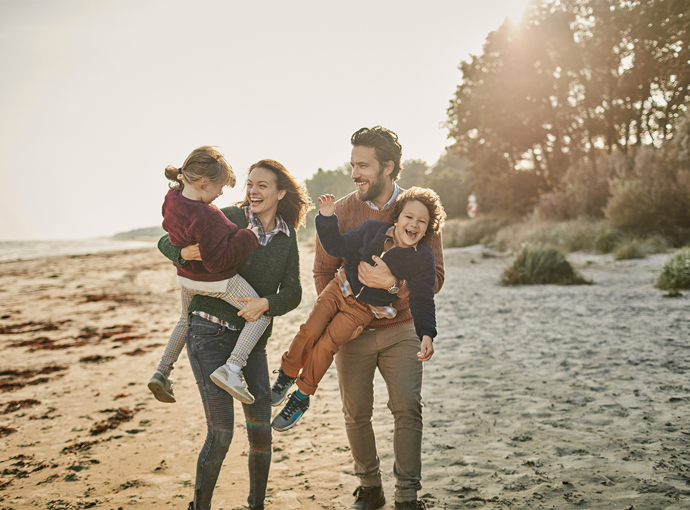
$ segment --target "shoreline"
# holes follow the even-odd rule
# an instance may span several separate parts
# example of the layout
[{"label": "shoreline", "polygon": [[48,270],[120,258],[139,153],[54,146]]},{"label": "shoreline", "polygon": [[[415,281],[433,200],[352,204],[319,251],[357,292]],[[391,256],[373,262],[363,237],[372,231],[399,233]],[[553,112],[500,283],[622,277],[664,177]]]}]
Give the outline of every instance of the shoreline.
[{"label": "shoreline", "polygon": [[13,262],[65,256],[87,256],[99,253],[156,247],[159,238],[128,238],[102,237],[76,240],[42,240],[20,241],[0,241],[0,262]]}]

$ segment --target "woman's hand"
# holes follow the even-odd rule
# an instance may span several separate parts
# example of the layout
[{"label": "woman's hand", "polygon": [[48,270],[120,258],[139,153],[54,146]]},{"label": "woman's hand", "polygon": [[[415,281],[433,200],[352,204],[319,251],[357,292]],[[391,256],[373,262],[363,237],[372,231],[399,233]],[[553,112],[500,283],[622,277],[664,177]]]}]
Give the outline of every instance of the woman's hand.
[{"label": "woman's hand", "polygon": [[237,300],[242,302],[246,302],[248,304],[238,311],[238,316],[239,316],[250,322],[258,320],[264,313],[269,310],[269,303],[266,298],[244,297],[238,297]]},{"label": "woman's hand", "polygon": [[434,353],[433,340],[429,335],[423,335],[421,342],[421,347],[420,352],[417,353],[417,356],[420,361],[426,361],[430,360]]},{"label": "woman's hand", "polygon": [[195,244],[182,248],[180,254],[181,257],[186,260],[194,260],[201,261],[200,251],[199,250],[199,244]]},{"label": "woman's hand", "polygon": [[391,273],[389,268],[385,262],[380,258],[374,255],[372,258],[376,265],[375,266],[363,261],[358,265],[358,278],[363,285],[370,288],[388,289],[397,283],[396,277]]}]

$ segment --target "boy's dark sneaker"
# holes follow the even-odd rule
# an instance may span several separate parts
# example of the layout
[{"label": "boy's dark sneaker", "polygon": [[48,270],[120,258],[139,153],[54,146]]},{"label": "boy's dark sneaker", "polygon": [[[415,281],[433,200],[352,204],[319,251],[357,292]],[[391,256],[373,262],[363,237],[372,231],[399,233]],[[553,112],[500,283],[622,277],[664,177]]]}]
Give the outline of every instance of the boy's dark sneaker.
[{"label": "boy's dark sneaker", "polygon": [[291,378],[284,373],[281,369],[272,371],[279,374],[271,389],[271,405],[274,407],[281,405],[287,397],[288,391],[297,378]]},{"label": "boy's dark sneaker", "polygon": [[309,407],[310,400],[308,396],[303,401],[296,397],[296,392],[293,392],[282,410],[274,419],[272,423],[273,429],[280,432],[285,431],[295,426],[297,422],[303,415]]},{"label": "boy's dark sneaker", "polygon": [[379,486],[367,487],[360,486],[354,491],[353,495],[357,498],[354,504],[350,508],[350,510],[373,510],[381,508],[385,505],[385,499],[382,486],[378,485]]}]

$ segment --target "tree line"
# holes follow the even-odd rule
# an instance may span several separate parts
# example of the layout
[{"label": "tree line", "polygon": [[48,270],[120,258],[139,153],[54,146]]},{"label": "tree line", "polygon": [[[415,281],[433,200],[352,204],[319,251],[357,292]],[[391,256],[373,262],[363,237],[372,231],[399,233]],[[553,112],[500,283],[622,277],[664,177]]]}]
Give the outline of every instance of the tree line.
[{"label": "tree line", "polygon": [[[636,160],[647,149],[661,149],[673,139],[680,120],[687,114],[690,95],[690,50],[688,46],[690,3],[682,0],[559,0],[533,3],[523,20],[517,27],[507,22],[487,37],[482,54],[461,63],[462,80],[449,106],[447,126],[453,143],[449,150],[466,160],[481,202],[500,213],[519,215],[532,211],[544,197],[552,193],[567,194],[573,181],[595,195],[597,185],[632,171]],[[605,195],[583,210],[573,210],[570,214],[604,215]]]},{"label": "tree line", "polygon": [[[533,2],[520,23],[515,25],[508,20],[487,36],[482,53],[460,63],[461,80],[446,112],[450,143],[446,153],[432,166],[418,160],[405,161],[399,184],[403,187],[414,185],[430,187],[439,193],[450,218],[465,216],[468,195],[475,192],[482,212],[502,216],[523,217],[534,212],[560,220],[579,216],[616,217],[622,207],[644,204],[666,216],[665,221],[690,228],[690,139],[690,124],[686,121],[690,99],[690,3],[686,0],[545,0]],[[313,197],[325,191],[349,193],[352,189],[349,164],[333,171],[319,171],[306,183]],[[668,201],[675,202],[674,212],[666,211]],[[624,222],[640,221],[629,215]]]}]

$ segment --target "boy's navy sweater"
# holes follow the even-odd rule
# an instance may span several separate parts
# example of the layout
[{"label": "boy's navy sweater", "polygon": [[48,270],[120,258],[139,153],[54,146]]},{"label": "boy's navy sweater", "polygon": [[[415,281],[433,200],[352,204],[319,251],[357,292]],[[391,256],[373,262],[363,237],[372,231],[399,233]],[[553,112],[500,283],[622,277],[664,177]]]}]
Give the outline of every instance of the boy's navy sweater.
[{"label": "boy's navy sweater", "polygon": [[421,241],[416,248],[404,248],[395,246],[382,255],[388,231],[393,224],[381,221],[369,220],[353,230],[343,233],[339,231],[337,215],[325,216],[318,214],[315,221],[319,240],[326,253],[334,257],[345,257],[344,269],[353,292],[363,302],[377,306],[390,305],[397,297],[384,289],[364,287],[358,278],[358,266],[361,260],[374,265],[372,255],[379,256],[388,266],[391,272],[396,278],[407,281],[409,289],[409,305],[417,335],[421,338],[424,334],[433,338],[437,335],[435,314],[434,289],[436,274],[435,258],[432,249]]}]

